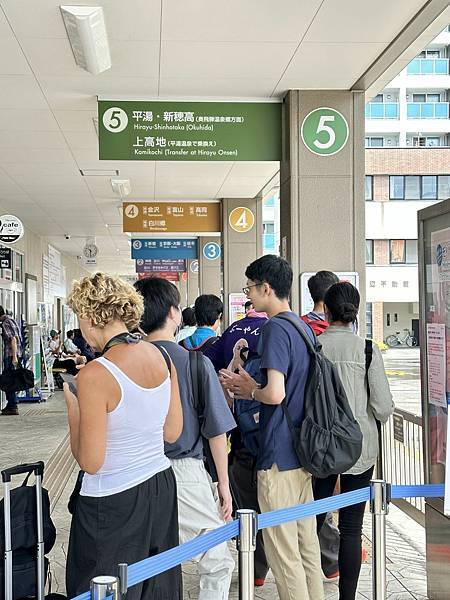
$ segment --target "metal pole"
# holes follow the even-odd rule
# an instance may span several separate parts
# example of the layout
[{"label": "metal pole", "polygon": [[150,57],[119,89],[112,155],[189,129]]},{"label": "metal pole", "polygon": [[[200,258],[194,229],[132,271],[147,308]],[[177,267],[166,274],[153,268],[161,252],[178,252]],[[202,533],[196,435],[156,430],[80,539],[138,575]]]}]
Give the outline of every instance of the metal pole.
[{"label": "metal pole", "polygon": [[371,480],[371,493],[370,510],[372,514],[372,573],[373,595],[373,600],[386,600],[387,596],[386,567],[386,516],[388,513],[388,505],[389,501],[388,492],[388,486],[384,480]]},{"label": "metal pole", "polygon": [[112,600],[119,600],[120,596],[119,591],[119,581],[118,577],[108,576],[97,576],[91,580],[90,588],[91,596],[91,600],[105,600],[108,598],[112,598]]},{"label": "metal pole", "polygon": [[121,598],[125,598],[128,588],[128,567],[127,563],[119,563],[118,566],[119,588],[119,591]]},{"label": "metal pole", "polygon": [[5,600],[12,600],[13,596],[13,581],[12,577],[13,569],[11,543],[11,512],[10,491],[11,485],[10,481],[4,481],[4,512],[5,534],[5,555],[4,553],[5,565],[4,583],[5,591]]},{"label": "metal pole", "polygon": [[255,510],[241,509],[237,511],[240,524],[239,535],[237,542],[237,547],[239,555],[239,600],[254,600],[254,554],[256,547],[257,523],[257,514]]}]

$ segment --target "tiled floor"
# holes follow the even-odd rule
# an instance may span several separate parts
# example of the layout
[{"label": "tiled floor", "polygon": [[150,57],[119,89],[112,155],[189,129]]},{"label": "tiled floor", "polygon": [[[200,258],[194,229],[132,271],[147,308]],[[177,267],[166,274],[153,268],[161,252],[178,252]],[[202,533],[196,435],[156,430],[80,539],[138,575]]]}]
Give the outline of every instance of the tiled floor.
[{"label": "tiled floor", "polygon": [[[21,407],[21,417],[0,417],[0,467],[11,466],[21,462],[39,459],[48,460],[67,432],[64,403],[60,394],[56,394],[47,403],[40,405],[34,404]],[[388,599],[393,600],[401,600],[426,599],[425,545],[424,530],[395,507],[391,507],[387,528],[388,588]],[[65,555],[68,543],[70,520],[67,510],[67,501],[74,484],[75,471],[63,494],[53,509],[53,516],[58,532],[57,543],[50,556],[54,582],[53,591],[64,591],[64,575]],[[370,552],[371,522],[367,513],[364,526],[365,538],[364,543],[368,549],[369,563],[363,565],[360,578],[357,600],[372,599]],[[185,600],[194,600],[198,598],[198,579],[195,562],[183,564]],[[270,574],[264,587],[255,589],[255,599],[277,600],[278,596],[273,578]],[[327,600],[338,600],[338,584],[326,582],[324,586]],[[234,575],[229,597],[233,600],[238,598],[237,570]]]}]

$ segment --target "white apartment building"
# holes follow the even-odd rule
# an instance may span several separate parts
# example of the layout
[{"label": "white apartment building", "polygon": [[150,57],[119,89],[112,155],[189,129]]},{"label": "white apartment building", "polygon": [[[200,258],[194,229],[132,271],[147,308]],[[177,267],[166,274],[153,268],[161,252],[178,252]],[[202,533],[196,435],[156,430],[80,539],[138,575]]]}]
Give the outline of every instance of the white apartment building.
[{"label": "white apartment building", "polygon": [[450,73],[449,69],[450,47],[450,27],[447,27],[432,43],[407,65],[391,83],[366,106],[366,215],[367,309],[366,318],[368,333],[377,341],[385,339],[389,334],[418,326],[417,211],[430,204],[450,197]]}]

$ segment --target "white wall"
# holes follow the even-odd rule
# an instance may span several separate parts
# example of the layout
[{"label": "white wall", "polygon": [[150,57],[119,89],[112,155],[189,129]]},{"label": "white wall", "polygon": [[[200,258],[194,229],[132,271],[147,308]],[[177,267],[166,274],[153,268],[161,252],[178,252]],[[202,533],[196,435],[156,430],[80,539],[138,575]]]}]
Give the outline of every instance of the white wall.
[{"label": "white wall", "polygon": [[388,202],[365,202],[366,226],[366,239],[417,239],[417,212],[420,210],[437,202],[438,201],[422,201],[392,200]]},{"label": "white wall", "polygon": [[419,301],[418,280],[418,265],[382,266],[366,265],[366,286],[367,302],[393,302],[398,303]]},{"label": "white wall", "polygon": [[[418,312],[413,312],[418,309],[417,303],[384,303],[383,308],[383,331],[384,339],[389,335],[400,331],[403,336],[403,329],[407,328],[412,332],[412,319],[418,319],[419,315]],[[387,327],[387,314],[390,313],[390,319],[391,325]],[[397,314],[398,321],[394,322],[395,314]]]}]

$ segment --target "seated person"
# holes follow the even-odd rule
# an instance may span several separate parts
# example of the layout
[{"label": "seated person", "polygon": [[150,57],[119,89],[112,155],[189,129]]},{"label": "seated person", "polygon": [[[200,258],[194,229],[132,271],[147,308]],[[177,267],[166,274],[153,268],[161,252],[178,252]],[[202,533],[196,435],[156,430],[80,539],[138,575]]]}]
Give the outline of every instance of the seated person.
[{"label": "seated person", "polygon": [[50,354],[49,359],[52,369],[63,369],[73,375],[77,375],[78,372],[77,365],[85,364],[86,360],[83,356],[70,356],[63,352],[60,337],[60,332],[51,329],[50,334],[50,340],[49,344]]},{"label": "seated person", "polygon": [[80,350],[75,344],[73,341],[74,336],[74,332],[73,330],[69,330],[66,335],[66,339],[64,343],[64,348],[66,353],[71,356],[80,355]]}]

